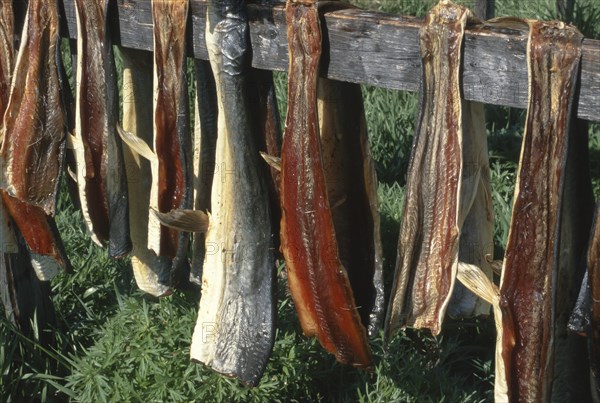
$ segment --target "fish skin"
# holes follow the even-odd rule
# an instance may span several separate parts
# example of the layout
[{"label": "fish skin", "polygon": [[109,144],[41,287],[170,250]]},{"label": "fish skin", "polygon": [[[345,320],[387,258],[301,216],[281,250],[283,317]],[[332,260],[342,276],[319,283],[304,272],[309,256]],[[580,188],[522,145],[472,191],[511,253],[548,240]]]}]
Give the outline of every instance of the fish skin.
[{"label": "fish skin", "polygon": [[[463,163],[461,178],[461,202],[459,218],[465,217],[460,230],[459,250],[458,261],[476,265],[491,281],[493,271],[491,266],[494,246],[493,240],[494,220],[494,214],[491,190],[486,128],[483,104],[474,102],[463,101],[462,159]],[[488,315],[490,311],[490,304],[466,289],[460,282],[456,281],[448,307],[447,312],[450,317],[468,317]]]},{"label": "fish skin", "polygon": [[[470,130],[464,120],[469,118],[471,105],[461,100],[460,77],[461,49],[465,26],[474,19],[470,11],[449,1],[441,1],[427,15],[419,35],[424,78],[421,101],[420,115],[413,144],[401,224],[395,275],[386,320],[386,340],[390,338],[395,330],[402,327],[429,328],[435,336],[439,334],[455,282],[458,266],[460,231],[473,196],[463,194],[464,171],[463,160],[463,143],[464,129]],[[436,58],[432,50],[441,49],[447,50],[443,57]],[[445,99],[443,103],[434,103],[440,98]],[[434,80],[437,75],[445,78],[441,80]],[[474,185],[471,190],[479,189]]]},{"label": "fish skin", "polygon": [[[1,203],[3,211],[10,216],[16,225],[15,231],[20,232],[20,236],[24,238],[30,250],[30,255],[37,261],[36,272],[40,280],[49,280],[57,274],[59,269],[70,271],[71,267],[53,218],[46,215],[42,209],[20,201],[8,195],[4,190],[0,190]],[[7,89],[0,94],[0,117],[4,114],[8,99],[11,76],[14,51],[13,43],[14,33],[14,17],[10,2],[3,2],[0,6],[0,51],[3,52],[0,62],[0,87]],[[13,229],[3,228],[1,239],[3,240],[2,253],[7,249],[14,249],[7,245],[15,245]],[[48,257],[42,265],[43,255]],[[18,253],[17,249],[10,253]],[[64,79],[59,73],[59,79]]]},{"label": "fish skin", "polygon": [[264,371],[274,343],[276,306],[274,301],[275,281],[275,269],[272,246],[270,214],[266,178],[263,174],[248,96],[249,40],[245,1],[232,0],[228,1],[212,1],[208,3],[206,40],[218,96],[218,137],[216,147],[216,165],[211,197],[211,217],[206,240],[207,251],[203,269],[202,288],[198,317],[191,347],[191,359],[203,363],[219,373],[235,377],[248,386],[257,386]]},{"label": "fish skin", "polygon": [[1,152],[4,166],[3,188],[12,196],[20,200],[41,208],[49,215],[54,215],[59,179],[64,160],[65,142],[65,120],[59,73],[61,63],[58,10],[56,1],[30,0],[11,85],[11,91],[2,129],[4,139]]},{"label": "fish skin", "polygon": [[369,336],[375,336],[381,325],[383,310],[383,302],[382,255],[377,193],[377,182],[374,164],[369,151],[367,129],[361,90],[359,85],[318,78],[317,100],[322,164],[325,177],[328,198],[332,205],[331,210],[340,260],[348,275],[354,298],[363,326],[368,329]]},{"label": "fish skin", "polygon": [[281,187],[280,191],[282,211],[281,228],[281,246],[287,265],[289,287],[305,336],[315,336],[326,350],[335,355],[340,362],[369,369],[373,365],[366,330],[363,326],[355,304],[347,273],[340,260],[334,226],[321,155],[317,111],[317,81],[322,42],[319,15],[315,1],[301,2],[288,1],[286,5],[286,17],[289,53],[288,92],[288,109],[282,149]]},{"label": "fish skin", "polygon": [[[572,206],[572,196],[565,193],[569,187],[567,183],[577,175],[576,164],[568,163],[569,148],[577,149],[573,138],[579,135],[570,135],[570,122],[583,36],[574,28],[559,22],[528,21],[530,29],[527,51],[530,87],[528,108],[513,206],[512,218],[501,279],[500,294],[500,306],[502,310],[502,333],[499,339],[499,346],[505,364],[508,393],[507,399],[511,401],[545,401],[568,396],[569,390],[560,390],[574,376],[572,365],[581,366],[581,362],[564,359],[570,343],[564,339],[567,316],[575,303],[576,293],[571,290],[578,260],[577,251],[583,249],[577,240],[582,237],[575,228],[569,228],[570,223],[583,222],[577,207]],[[564,288],[573,297],[557,294],[559,288]],[[563,254],[573,253],[565,259]]]},{"label": "fish skin", "polygon": [[[193,201],[192,167],[187,92],[185,33],[188,13],[188,0],[152,0],[152,9],[154,29],[154,150],[158,159],[151,162],[153,180],[150,201],[150,207],[162,213],[177,209],[191,209]],[[158,255],[173,258],[180,258],[187,250],[189,234],[162,226],[154,214],[149,211],[149,226],[148,247]]]},{"label": "fish skin", "polygon": [[[172,267],[176,263],[168,257],[157,257],[155,253],[148,249],[148,216],[152,179],[150,162],[145,159],[135,155],[128,147],[124,147],[124,158],[128,181],[129,191],[129,197],[130,233],[133,246],[131,262],[136,283],[141,290],[156,297],[162,297],[170,295],[173,291],[171,273],[182,271],[182,267]],[[152,143],[153,108],[152,104],[153,94],[153,89],[148,83],[152,81],[153,73],[153,53],[122,48],[121,52],[123,63],[123,129],[127,131],[148,143]]]},{"label": "fish skin", "polygon": [[[251,95],[256,97],[252,100],[253,112],[256,116],[259,149],[269,155],[273,157],[279,158],[281,154],[281,144],[282,138],[280,117],[277,102],[273,77],[273,72],[267,70],[251,69],[252,85]],[[270,167],[270,174],[272,180],[268,182],[269,190],[271,197],[271,203],[272,221],[274,226],[273,233],[279,235],[280,205],[280,197],[279,193],[280,181],[280,170]],[[277,248],[279,244],[278,238],[274,243]]]},{"label": "fish skin", "polygon": [[64,246],[53,217],[47,216],[42,209],[22,202],[10,196],[5,191],[0,191],[3,203],[6,209],[15,223],[27,245],[30,253],[38,263],[33,265],[40,281],[47,281],[51,279],[61,270],[68,272],[73,271]]},{"label": "fish skin", "polygon": [[109,0],[75,0],[78,32],[77,53],[77,91],[75,135],[80,141],[75,147],[76,153],[79,197],[85,222],[93,240],[100,246],[108,243],[109,256],[114,257],[121,257],[129,253],[132,247],[129,232],[128,196],[121,142],[117,133],[118,117],[118,100],[116,71],[111,41],[107,30],[109,17]]},{"label": "fish skin", "polygon": [[[216,86],[213,73],[209,61],[195,60],[196,97],[195,104],[194,153],[193,161],[194,167],[194,210],[211,211],[211,195],[212,185],[215,169],[215,154],[218,129],[217,130],[218,112]],[[206,250],[206,233],[194,233],[192,247],[192,260],[190,274],[190,282],[198,285],[202,285],[202,271]]]},{"label": "fish skin", "polygon": [[590,330],[589,335],[589,344],[590,358],[593,380],[594,395],[596,399],[600,398],[600,198],[596,208],[594,222],[592,229],[587,256],[587,272],[589,280],[589,285],[592,304],[591,305]]}]

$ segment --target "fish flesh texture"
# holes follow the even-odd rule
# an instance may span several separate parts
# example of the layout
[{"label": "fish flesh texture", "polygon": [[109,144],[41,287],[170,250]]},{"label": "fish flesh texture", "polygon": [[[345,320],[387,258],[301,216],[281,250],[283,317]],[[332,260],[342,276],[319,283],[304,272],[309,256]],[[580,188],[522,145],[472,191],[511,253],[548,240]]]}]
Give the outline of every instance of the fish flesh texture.
[{"label": "fish flesh texture", "polygon": [[262,376],[274,343],[276,306],[274,301],[275,269],[272,246],[270,213],[266,171],[260,158],[248,93],[249,53],[250,48],[245,0],[209,1],[207,12],[206,41],[216,85],[218,104],[218,133],[215,158],[215,172],[212,186],[210,223],[206,238],[206,255],[203,268],[201,297],[198,316],[191,347],[191,359],[203,363],[218,372],[233,377],[250,386],[256,385]]},{"label": "fish flesh texture", "polygon": [[381,325],[383,310],[383,302],[382,255],[377,194],[377,181],[374,164],[369,151],[367,128],[361,91],[359,85],[319,78],[317,86],[317,113],[319,125],[321,156],[326,185],[340,261],[347,272],[357,309],[362,323],[367,329],[370,336],[375,336]]},{"label": "fish flesh texture", "polygon": [[577,145],[579,133],[571,133],[572,107],[581,55],[582,35],[573,27],[560,22],[528,21],[529,35],[527,50],[530,91],[511,222],[502,273],[500,289],[500,307],[502,311],[502,330],[496,348],[504,361],[507,396],[497,396],[497,400],[524,401],[547,401],[553,399],[574,400],[583,392],[571,387],[581,363],[570,340],[566,338],[567,320],[575,302],[576,294],[573,290],[576,283],[578,261],[583,256],[587,229],[577,228],[577,223],[590,222],[590,217],[585,218],[578,204],[586,199],[580,193],[586,188],[577,189],[569,182],[576,181],[581,172],[578,162],[579,156],[572,150],[582,150]]},{"label": "fish flesh texture", "polygon": [[[128,181],[129,201],[130,234],[132,243],[131,262],[135,279],[139,288],[148,294],[158,297],[170,295],[174,289],[170,273],[184,270],[179,265],[184,265],[188,259],[174,260],[168,257],[158,257],[152,250],[148,249],[148,215],[152,178],[149,160],[141,157],[135,150],[129,147],[123,147],[124,159]],[[123,64],[123,82],[122,86],[123,112],[122,129],[147,144],[152,142],[153,109],[152,104],[153,91],[152,86],[148,85],[153,79],[153,55],[149,52],[122,48],[121,53]],[[154,158],[152,152],[149,157]]]},{"label": "fish flesh texture", "polygon": [[[16,225],[16,229],[27,243],[32,261],[31,263],[35,270],[39,279],[43,281],[49,280],[57,274],[60,269],[69,271],[71,267],[53,218],[46,215],[43,209],[23,202],[10,196],[6,191],[0,189],[1,203]],[[8,75],[3,73],[0,77],[2,81],[1,86],[6,88],[10,83],[14,50],[12,38],[14,38],[14,24],[11,6],[7,3],[2,5],[0,17],[0,48],[3,56],[0,62],[2,72],[8,72]],[[0,105],[4,108],[0,110],[2,116],[7,103],[0,101]],[[8,101],[8,91],[1,96]],[[6,235],[6,239],[10,239],[11,235]]]},{"label": "fish flesh texture", "polygon": [[[214,77],[209,61],[195,60],[196,90],[195,109],[194,148],[193,162],[194,166],[194,210],[206,212],[211,210],[211,191],[215,168],[215,158],[217,135],[218,105]],[[206,250],[205,241],[206,243],[205,233],[195,231],[193,235],[192,250],[192,260],[190,272],[190,282],[201,285],[202,281],[202,269],[204,262]]]},{"label": "fish flesh texture", "polygon": [[10,195],[22,201],[41,208],[49,215],[54,215],[60,174],[62,170],[65,146],[65,120],[59,70],[62,63],[60,52],[59,21],[57,1],[30,0],[29,4],[11,84],[11,90],[2,128],[3,138],[1,153],[3,158],[4,176],[1,185]]},{"label": "fish flesh texture", "polygon": [[53,217],[47,216],[45,212],[40,208],[22,202],[10,196],[5,191],[0,191],[2,202],[8,213],[13,220],[27,245],[31,259],[31,264],[40,280],[45,281],[50,280],[62,270],[68,272],[73,271],[57,227]]},{"label": "fish flesh texture", "polygon": [[[52,341],[52,333],[44,330],[48,330],[55,325],[55,315],[51,297],[50,284],[37,278],[32,264],[39,263],[44,258],[37,258],[30,252],[23,238],[11,217],[6,206],[15,210],[15,215],[19,220],[28,219],[20,223],[26,234],[33,232],[34,237],[29,239],[40,242],[43,247],[56,245],[43,242],[48,235],[54,235],[39,225],[47,224],[50,220],[40,208],[28,205],[8,196],[2,189],[0,201],[0,237],[1,241],[0,260],[0,296],[4,309],[6,319],[15,325],[26,335],[33,338],[37,332],[40,344],[48,346]],[[14,17],[11,1],[2,1],[0,5],[0,117],[3,116],[8,103],[10,83],[13,70],[14,57]],[[38,264],[38,272],[47,273],[56,265],[52,264]],[[31,328],[34,318],[39,329]],[[3,200],[9,201],[6,205]]]},{"label": "fish flesh texture", "polygon": [[[489,261],[493,248],[493,219],[487,150],[487,142],[482,105],[461,99],[460,79],[461,67],[461,52],[465,27],[476,20],[470,11],[449,1],[441,1],[427,15],[419,34],[423,75],[420,113],[410,162],[400,231],[396,269],[386,320],[386,338],[390,338],[395,330],[402,327],[429,328],[435,336],[441,331],[443,320],[455,286],[459,260],[479,264],[489,278],[493,275]],[[467,295],[455,296],[457,300],[451,310],[454,315],[467,316],[489,312],[489,306]],[[456,289],[464,295],[464,290]]]},{"label": "fish flesh texture", "polygon": [[367,338],[367,333],[359,315],[346,269],[340,260],[332,210],[328,194],[320,141],[317,100],[318,88],[318,74],[322,43],[319,12],[315,1],[300,2],[288,1],[286,5],[286,18],[289,54],[288,89],[288,106],[282,150],[280,191],[282,216],[281,223],[281,248],[285,257],[290,291],[305,335],[315,336],[326,350],[335,355],[337,360],[343,363],[365,368],[372,367],[372,358]]},{"label": "fish flesh texture", "polygon": [[107,30],[109,18],[109,0],[76,0],[76,10],[78,35],[77,48],[77,86],[75,124],[75,155],[77,163],[77,180],[82,213],[89,232],[94,242],[101,246],[108,244],[109,256],[114,257],[123,257],[131,251],[127,183],[121,143],[118,133],[118,97],[117,80],[111,40]]},{"label": "fish flesh texture", "polygon": [[[188,0],[152,0],[152,6],[154,41],[154,135],[153,142],[156,158],[151,160],[152,182],[150,201],[150,209],[162,213],[168,213],[172,210],[181,209],[191,209],[193,200],[192,170],[187,88],[186,67],[186,53],[185,37],[188,14]],[[150,210],[149,214],[148,247],[158,255],[173,258],[182,258],[187,252],[189,233],[162,226],[156,215]]]}]

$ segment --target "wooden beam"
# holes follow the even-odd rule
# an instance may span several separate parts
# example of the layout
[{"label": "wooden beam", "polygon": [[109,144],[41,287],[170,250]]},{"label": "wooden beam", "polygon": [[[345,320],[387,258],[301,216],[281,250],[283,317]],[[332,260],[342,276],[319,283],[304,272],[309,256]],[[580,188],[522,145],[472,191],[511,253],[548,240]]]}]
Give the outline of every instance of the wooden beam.
[{"label": "wooden beam", "polygon": [[493,18],[495,14],[495,0],[475,0],[473,11],[476,16],[483,20],[485,20]]},{"label": "wooden beam", "polygon": [[[396,16],[382,13],[354,9],[326,13],[322,26],[325,43],[322,64],[321,74],[328,78],[399,90],[418,91],[421,78],[421,66],[418,43],[418,31],[422,21],[412,17]],[[466,99],[492,104],[522,108],[527,106],[528,81],[526,59],[527,36],[518,31],[477,29],[468,31],[465,40],[463,82],[463,93]],[[287,50],[284,9],[281,5],[273,7],[254,4],[248,6],[253,53],[252,66],[261,69],[287,71]],[[117,0],[119,20],[114,22],[115,42],[125,47],[152,51],[153,45],[150,0]],[[585,39],[583,46],[583,56],[581,72],[581,86],[576,107],[579,118],[600,122],[600,41]],[[189,29],[189,56],[200,59],[208,59],[204,38],[206,2],[198,0],[191,0],[191,25]],[[65,37],[76,38],[76,26],[73,0],[63,0],[67,23],[62,32]]]}]

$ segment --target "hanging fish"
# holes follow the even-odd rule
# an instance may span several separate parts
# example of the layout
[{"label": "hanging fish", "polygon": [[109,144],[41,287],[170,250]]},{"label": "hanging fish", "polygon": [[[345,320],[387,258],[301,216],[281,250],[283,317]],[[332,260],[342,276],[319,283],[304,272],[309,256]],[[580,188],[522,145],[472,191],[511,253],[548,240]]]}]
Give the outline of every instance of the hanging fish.
[{"label": "hanging fish", "polygon": [[107,30],[109,18],[109,0],[76,0],[76,10],[78,35],[77,48],[77,86],[74,148],[77,164],[77,180],[82,213],[89,232],[94,242],[101,246],[108,242],[109,256],[114,257],[121,257],[130,252],[128,196],[121,142],[118,133],[118,95],[116,71],[111,40]]},{"label": "hanging fish", "polygon": [[60,174],[63,166],[65,143],[65,120],[61,87],[60,67],[62,63],[60,52],[60,38],[58,28],[59,19],[57,1],[30,0],[29,2],[19,50],[14,70],[8,104],[4,116],[2,132],[4,138],[1,151],[4,175],[1,186],[12,196],[24,202],[42,208],[49,215],[54,215]]},{"label": "hanging fish", "polygon": [[[30,251],[31,263],[40,280],[49,280],[61,270],[69,271],[71,267],[53,218],[47,215],[42,208],[31,205],[11,196],[4,190],[0,190],[1,202],[16,225],[19,236],[23,237]],[[5,88],[10,86],[14,49],[13,47],[14,29],[12,9],[8,3],[3,3],[0,16],[0,50],[3,51],[0,71],[10,73],[1,75],[2,82],[1,86]],[[65,83],[66,79],[59,65],[59,75],[61,86]],[[1,96],[4,100],[8,100],[9,90]],[[7,103],[0,100],[0,106],[6,107]],[[0,116],[4,114],[5,109],[0,109]],[[6,131],[0,133],[1,138]]]},{"label": "hanging fish", "polygon": [[375,336],[381,325],[383,310],[383,300],[382,255],[377,194],[377,181],[374,164],[370,154],[365,115],[361,90],[357,84],[341,82],[319,78],[317,86],[317,114],[319,122],[321,157],[334,229],[340,261],[347,272],[357,309],[362,323],[368,330],[369,336]]},{"label": "hanging fish", "polygon": [[600,399],[600,199],[596,208],[595,216],[587,257],[587,271],[588,275],[591,300],[591,311],[589,336],[589,344],[590,358],[593,380],[594,395],[596,400]]},{"label": "hanging fish", "polygon": [[496,401],[590,401],[584,341],[566,332],[568,317],[574,306],[582,274],[579,269],[591,220],[591,192],[587,162],[587,136],[576,130],[572,108],[581,54],[582,35],[573,27],[560,22],[521,21],[500,19],[487,22],[491,27],[509,24],[514,29],[529,29],[527,55],[530,91],[510,229],[499,290],[490,290],[497,330],[495,395]]},{"label": "hanging fish", "polygon": [[193,201],[192,185],[191,147],[189,135],[189,122],[186,73],[185,40],[186,25],[188,16],[188,0],[152,0],[154,40],[154,150],[156,158],[151,160],[152,182],[150,201],[148,247],[158,255],[180,260],[187,254],[189,234],[161,225],[156,213],[167,213],[176,209],[190,209]]},{"label": "hanging fish", "polygon": [[[1,195],[0,202],[0,295],[6,318],[29,337],[34,337],[36,333],[30,324],[35,320],[38,326],[36,330],[41,344],[48,345],[52,342],[51,332],[44,331],[56,325],[53,305],[50,296],[50,285],[40,280],[53,273],[57,267],[56,261],[39,254],[45,248],[52,249],[56,244],[52,238],[56,234],[47,229],[48,222],[53,222],[40,208],[31,206],[8,196],[4,190],[0,190]],[[11,2],[0,2],[0,117],[3,116],[9,99],[9,91],[14,59],[14,16]],[[30,244],[28,248],[10,215],[19,222]],[[30,253],[29,249],[33,249],[37,253]],[[11,214],[7,210],[13,210]]]},{"label": "hanging fish", "polygon": [[[281,231],[281,246],[286,262],[289,286],[304,333],[308,336],[315,336],[326,350],[335,355],[338,361],[360,367],[372,367],[372,358],[365,327],[358,312],[347,272],[340,259],[331,202],[343,203],[344,200],[329,200],[324,160],[322,154],[319,130],[319,118],[329,118],[318,114],[318,74],[322,43],[318,9],[315,1],[298,2],[290,0],[286,5],[286,15],[289,55],[288,90],[288,108],[282,149],[280,194],[282,210]],[[333,106],[321,103],[321,109]],[[360,138],[355,140],[361,147]]]},{"label": "hanging fish", "polygon": [[216,85],[218,104],[218,133],[215,158],[215,173],[212,186],[210,223],[206,238],[206,254],[202,277],[202,294],[191,349],[191,359],[203,363],[219,373],[234,377],[251,386],[256,385],[262,376],[274,342],[276,309],[274,300],[275,270],[272,246],[268,188],[259,153],[256,134],[248,96],[249,51],[250,47],[245,1],[236,0],[208,1],[206,33],[207,47]]},{"label": "hanging fish", "polygon": [[[467,8],[442,0],[428,13],[419,34],[423,74],[420,112],[409,169],[398,247],[396,269],[386,321],[386,338],[390,337],[395,330],[402,327],[429,328],[435,336],[441,331],[443,319],[454,289],[459,261],[476,264],[491,278],[492,274],[490,263],[493,251],[493,212],[489,179],[489,167],[483,105],[461,99],[461,52],[465,27],[477,20]],[[489,306],[457,287],[454,304],[449,311],[456,316],[468,316],[489,313]]]},{"label": "hanging fish", "polygon": [[[218,113],[216,85],[209,61],[195,60],[196,87],[195,114],[193,171],[194,175],[194,210],[204,212],[211,210],[211,191],[215,168],[215,154],[218,129],[217,125]],[[205,236],[205,231],[193,233],[192,254],[192,260],[190,274],[190,282],[202,285],[202,269],[206,253]]]},{"label": "hanging fish", "polygon": [[[186,265],[187,259],[174,260],[168,257],[157,257],[155,253],[148,249],[148,214],[152,178],[149,160],[156,158],[151,149],[146,145],[152,141],[153,109],[152,105],[153,89],[148,83],[152,81],[153,73],[152,53],[122,48],[121,53],[123,64],[123,118],[121,135],[131,143],[139,145],[133,148],[124,147],[124,159],[128,181],[130,233],[132,243],[131,262],[136,283],[141,290],[157,297],[170,295],[173,291],[171,277],[172,272],[182,270],[178,265]],[[145,157],[141,158],[139,152]]]}]

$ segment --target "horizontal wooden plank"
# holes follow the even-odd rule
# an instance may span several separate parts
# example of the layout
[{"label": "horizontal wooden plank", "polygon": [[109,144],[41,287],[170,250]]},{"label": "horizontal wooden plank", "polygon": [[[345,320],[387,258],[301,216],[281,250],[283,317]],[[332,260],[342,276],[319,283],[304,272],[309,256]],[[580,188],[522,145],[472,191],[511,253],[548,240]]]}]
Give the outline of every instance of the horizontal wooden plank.
[{"label": "horizontal wooden plank", "polygon": [[[329,78],[399,90],[417,91],[421,78],[421,67],[418,43],[418,32],[421,22],[413,17],[394,16],[382,13],[352,9],[328,12],[325,16],[322,26],[326,45],[322,63],[322,75]],[[527,96],[526,35],[522,32],[479,29],[467,31],[464,50],[463,93],[466,99],[492,104],[522,108],[526,108]],[[283,71],[287,70],[287,50],[284,9],[280,4],[274,7],[253,3],[249,8],[251,41],[253,52],[252,65],[257,68]],[[125,47],[146,50],[153,48],[150,0],[117,0],[118,10],[118,21],[114,21],[115,41]],[[577,105],[577,113],[580,118],[600,122],[600,41],[584,39],[580,89]],[[190,56],[200,59],[208,58],[204,37],[206,3],[200,0],[191,0],[191,22],[188,35]],[[63,35],[72,38],[76,38],[76,25],[73,0],[63,0],[67,24],[63,28]]]}]

